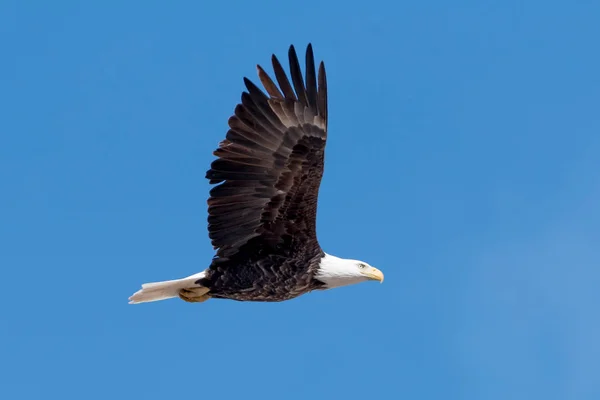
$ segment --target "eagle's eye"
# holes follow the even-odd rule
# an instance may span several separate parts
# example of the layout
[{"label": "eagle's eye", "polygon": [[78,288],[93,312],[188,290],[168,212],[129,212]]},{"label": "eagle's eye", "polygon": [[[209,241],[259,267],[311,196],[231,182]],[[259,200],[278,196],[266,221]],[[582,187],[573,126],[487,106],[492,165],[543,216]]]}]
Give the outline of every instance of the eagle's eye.
[{"label": "eagle's eye", "polygon": [[362,269],[366,268],[366,265],[362,263],[359,263],[358,266],[361,270]]}]

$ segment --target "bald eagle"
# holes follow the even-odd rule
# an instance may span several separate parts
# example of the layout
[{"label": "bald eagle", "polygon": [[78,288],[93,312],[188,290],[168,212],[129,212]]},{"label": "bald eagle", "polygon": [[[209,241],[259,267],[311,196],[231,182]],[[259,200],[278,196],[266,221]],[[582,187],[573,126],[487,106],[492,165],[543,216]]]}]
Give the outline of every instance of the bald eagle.
[{"label": "bald eagle", "polygon": [[214,152],[216,158],[205,176],[213,186],[208,201],[208,226],[209,236],[216,253],[210,265],[206,270],[182,279],[143,284],[141,289],[129,298],[131,304],[155,301],[177,297],[188,302],[203,302],[211,298],[269,302],[289,300],[314,290],[323,290],[371,280],[384,281],[382,272],[363,261],[339,258],[324,252],[319,245],[316,234],[317,199],[324,166],[324,153],[327,136],[327,83],[324,62],[320,63],[317,76],[312,47],[309,43],[306,52],[305,77],[303,77],[295,49],[291,45],[288,52],[291,83],[276,56],[272,55],[272,64],[278,87],[262,67],[257,66],[258,76],[267,94],[248,79],[244,78],[246,89],[228,122],[230,130]]}]

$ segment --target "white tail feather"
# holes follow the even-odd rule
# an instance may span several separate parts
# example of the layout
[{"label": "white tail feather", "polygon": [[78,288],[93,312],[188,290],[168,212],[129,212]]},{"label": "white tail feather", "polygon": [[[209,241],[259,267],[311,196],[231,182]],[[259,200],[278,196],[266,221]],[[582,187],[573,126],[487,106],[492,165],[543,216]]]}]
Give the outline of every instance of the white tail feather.
[{"label": "white tail feather", "polygon": [[171,298],[178,297],[180,289],[187,289],[202,286],[195,283],[198,279],[202,279],[205,275],[205,271],[204,271],[185,278],[160,282],[157,282],[142,284],[142,289],[133,294],[129,299],[129,304],[135,304],[169,299]]}]

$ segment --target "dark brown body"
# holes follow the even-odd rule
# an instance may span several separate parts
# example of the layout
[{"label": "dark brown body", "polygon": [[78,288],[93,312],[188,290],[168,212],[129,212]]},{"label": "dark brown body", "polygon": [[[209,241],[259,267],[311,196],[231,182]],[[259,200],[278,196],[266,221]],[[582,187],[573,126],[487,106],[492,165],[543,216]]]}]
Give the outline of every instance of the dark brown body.
[{"label": "dark brown body", "polygon": [[[276,302],[292,299],[316,289],[324,289],[324,284],[313,277],[324,254],[320,248],[311,248],[303,247],[297,251],[290,258],[290,250],[293,246],[282,246],[278,249],[259,243],[261,239],[257,238],[246,244],[243,251],[228,259],[214,259],[208,271],[207,277],[197,282],[210,289],[209,295],[213,298],[220,298],[244,301]],[[239,257],[245,253],[248,257]]]}]

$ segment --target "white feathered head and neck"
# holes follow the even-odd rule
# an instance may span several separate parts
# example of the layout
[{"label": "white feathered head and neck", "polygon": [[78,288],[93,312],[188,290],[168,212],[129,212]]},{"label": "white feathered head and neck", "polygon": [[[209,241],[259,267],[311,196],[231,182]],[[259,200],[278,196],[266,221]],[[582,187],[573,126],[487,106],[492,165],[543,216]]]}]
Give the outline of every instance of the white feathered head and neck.
[{"label": "white feathered head and neck", "polygon": [[327,288],[334,288],[358,283],[370,280],[375,280],[383,283],[384,277],[382,272],[366,263],[358,260],[344,259],[327,254],[325,254],[320,263],[318,271],[315,278],[327,285]]}]

